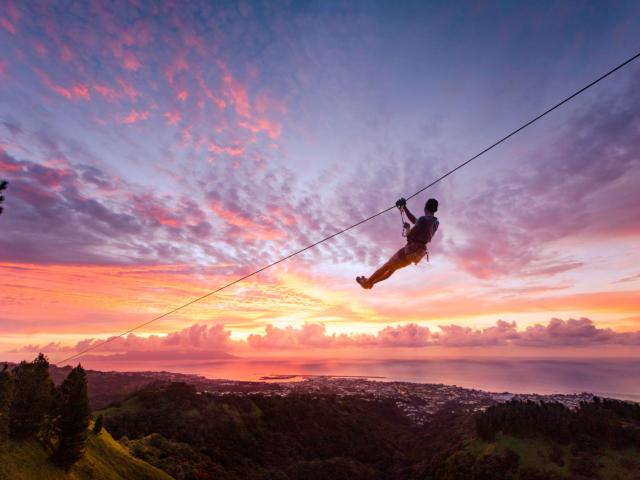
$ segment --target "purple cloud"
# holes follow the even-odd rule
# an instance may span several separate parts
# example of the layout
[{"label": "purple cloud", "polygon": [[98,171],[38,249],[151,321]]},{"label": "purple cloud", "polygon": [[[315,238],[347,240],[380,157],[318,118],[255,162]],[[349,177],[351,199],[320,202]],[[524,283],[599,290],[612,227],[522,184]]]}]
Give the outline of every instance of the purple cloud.
[{"label": "purple cloud", "polygon": [[[640,205],[640,191],[637,187],[640,179],[640,94],[631,83],[620,95],[610,95],[582,108],[565,126],[547,146],[540,147],[533,158],[513,159],[523,167],[498,177],[479,193],[456,206],[460,219],[453,219],[462,231],[470,232],[467,239],[447,239],[447,252],[461,268],[483,279],[516,273],[520,275],[546,276],[581,267],[582,262],[559,257],[545,248],[549,243],[566,238],[587,241],[640,234],[637,205]],[[640,70],[636,69],[632,77],[638,79]]]}]

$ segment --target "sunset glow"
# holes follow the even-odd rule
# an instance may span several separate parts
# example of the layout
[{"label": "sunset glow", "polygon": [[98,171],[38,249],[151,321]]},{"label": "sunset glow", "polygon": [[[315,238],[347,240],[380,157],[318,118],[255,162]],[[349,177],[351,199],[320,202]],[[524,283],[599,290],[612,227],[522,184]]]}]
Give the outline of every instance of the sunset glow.
[{"label": "sunset glow", "polygon": [[[0,221],[0,360],[19,360],[44,351],[54,362],[115,336],[392,205],[398,197],[409,195],[636,52],[640,5],[625,1],[615,9],[594,5],[559,15],[550,11],[519,15],[491,3],[461,14],[455,6],[417,4],[396,9],[385,3],[305,3],[241,2],[237,5],[206,2],[80,2],[64,9],[55,3],[6,0],[0,10],[0,176],[10,182]],[[248,358],[429,358],[472,355],[637,357],[640,350],[640,65],[637,61],[408,204],[419,215],[427,198],[438,197],[440,228],[430,246],[430,261],[406,268],[372,290],[362,290],[353,279],[371,273],[403,244],[399,213],[390,212],[256,276],[91,352],[90,366],[113,368],[122,359],[152,370],[158,357],[166,369],[191,359],[217,358],[221,353]]]}]

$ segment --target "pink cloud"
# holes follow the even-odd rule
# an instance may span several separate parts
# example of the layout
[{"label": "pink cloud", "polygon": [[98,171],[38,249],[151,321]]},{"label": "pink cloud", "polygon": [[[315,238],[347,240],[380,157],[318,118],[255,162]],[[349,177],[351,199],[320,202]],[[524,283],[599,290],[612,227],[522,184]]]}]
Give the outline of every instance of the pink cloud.
[{"label": "pink cloud", "polygon": [[12,1],[4,1],[2,7],[3,12],[0,16],[0,26],[12,34],[15,34],[17,27],[16,27],[19,20],[22,15],[17,5]]},{"label": "pink cloud", "polygon": [[123,57],[123,66],[128,70],[134,70],[132,71],[138,70],[141,66],[140,62],[136,55],[130,52],[126,52]]},{"label": "pink cloud", "polygon": [[223,80],[225,95],[229,97],[232,101],[238,114],[245,117],[250,117],[250,109],[247,89],[236,80],[231,74],[227,66],[221,63],[221,65],[223,72]]},{"label": "pink cloud", "polygon": [[36,41],[34,48],[37,54],[41,57],[47,56],[48,50],[44,44],[44,43],[38,41],[37,43]]},{"label": "pink cloud", "polygon": [[[211,351],[271,350],[336,349],[351,347],[364,348],[376,347],[383,348],[475,347],[511,346],[515,348],[522,347],[546,348],[561,347],[596,347],[606,345],[640,345],[640,332],[617,332],[607,328],[599,328],[589,318],[563,320],[554,318],[547,324],[537,324],[518,331],[515,322],[496,321],[496,325],[482,329],[474,329],[457,325],[442,326],[433,331],[413,323],[395,326],[388,326],[373,334],[354,333],[328,334],[323,323],[305,323],[297,327],[292,326],[280,327],[267,324],[263,334],[251,334],[244,340],[231,341],[231,332],[220,324],[209,326],[197,324],[163,336],[153,335],[144,338],[133,333],[123,337],[109,337],[109,343],[99,348],[104,352],[181,352],[184,359],[194,352]],[[103,340],[85,339],[71,347],[53,343],[46,345],[26,345],[20,351],[55,351],[76,352],[97,346]]]},{"label": "pink cloud", "polygon": [[245,216],[242,212],[229,210],[224,207],[221,201],[217,200],[213,200],[209,205],[212,211],[229,224],[241,227],[249,227],[253,225],[252,219],[247,216]]},{"label": "pink cloud", "polygon": [[210,209],[229,225],[233,227],[232,235],[238,236],[246,240],[274,240],[283,238],[286,233],[276,228],[269,222],[258,221],[236,208],[230,209],[225,207],[220,200],[213,200],[209,202]]},{"label": "pink cloud", "polygon": [[134,195],[132,198],[132,204],[139,217],[158,224],[169,227],[182,227],[185,223],[185,218],[180,215],[176,210],[172,210],[163,204],[162,204],[149,194],[143,195]]},{"label": "pink cloud", "polygon": [[583,244],[593,242],[640,235],[639,211],[640,199],[640,158],[636,153],[640,147],[637,125],[640,120],[640,92],[630,86],[618,96],[597,101],[579,111],[554,140],[528,156],[536,158],[515,159],[524,167],[512,170],[489,183],[482,191],[450,206],[457,211],[452,218],[462,231],[470,232],[468,237],[449,240],[446,246],[447,252],[461,268],[480,278],[492,278],[507,275],[550,276],[581,267],[582,263],[571,258],[562,258],[544,248],[548,243],[566,239]]},{"label": "pink cloud", "polygon": [[121,123],[129,124],[133,124],[148,119],[150,112],[148,111],[140,111],[132,109],[128,116],[123,119]]},{"label": "pink cloud", "polygon": [[518,345],[538,346],[577,345],[620,344],[638,344],[640,340],[640,332],[626,333],[618,333],[611,329],[600,329],[591,320],[586,318],[562,320],[554,317],[547,325],[536,325],[528,327],[519,337],[517,341]]},{"label": "pink cloud", "polygon": [[139,336],[134,333],[122,337],[114,336],[104,339],[87,339],[80,341],[73,346],[63,346],[58,343],[51,343],[43,346],[37,345],[28,345],[20,349],[20,351],[43,351],[76,352],[94,348],[106,341],[109,342],[99,347],[99,351],[106,352],[155,352],[176,353],[180,352],[184,355],[187,352],[207,350],[228,350],[232,344],[229,332],[225,330],[223,325],[214,325],[209,327],[205,325],[195,324],[182,330],[161,336],[153,335],[145,337]]},{"label": "pink cloud", "polygon": [[455,325],[439,326],[441,332],[436,335],[434,340],[437,345],[458,347],[465,346],[478,346],[501,345],[507,344],[509,341],[518,339],[519,335],[517,331],[515,322],[508,323],[499,319],[495,326],[489,327],[481,330],[468,327],[463,327]]},{"label": "pink cloud", "polygon": [[282,208],[278,206],[269,206],[268,209],[269,215],[281,223],[288,226],[294,225],[296,223],[296,219],[293,215]]},{"label": "pink cloud", "polygon": [[261,93],[256,97],[255,104],[255,108],[257,113],[264,114],[270,114],[277,113],[283,115],[287,113],[287,107],[286,103],[282,101],[271,95],[265,93]]},{"label": "pink cloud", "polygon": [[182,198],[177,201],[168,198],[163,200],[147,193],[148,194],[136,194],[131,196],[130,203],[139,220],[157,227],[166,227],[168,231],[175,235],[175,238],[180,239],[185,229],[204,240],[212,232],[206,216],[197,203],[190,199]]},{"label": "pink cloud", "polygon": [[60,95],[68,99],[77,99],[90,100],[90,95],[89,86],[82,83],[76,83],[70,87],[64,87],[53,82],[47,74],[38,70],[38,74],[40,77],[43,84]]},{"label": "pink cloud", "polygon": [[177,56],[170,64],[166,69],[165,73],[167,80],[170,85],[174,85],[175,80],[175,76],[179,73],[188,70],[188,64],[184,56]]},{"label": "pink cloud", "polygon": [[[201,91],[207,99],[211,101],[218,109],[222,111],[226,108],[226,102],[219,96],[214,93],[212,89],[210,89],[203,77],[202,73],[198,73],[196,78]],[[204,102],[199,103],[200,108],[204,108]]]},{"label": "pink cloud", "polygon": [[[98,168],[87,165],[72,165],[62,159],[45,165],[27,160],[17,160],[0,147],[0,172],[5,172],[11,182],[11,214],[3,218],[3,226],[8,233],[0,236],[0,260],[31,263],[37,262],[67,264],[109,264],[136,261],[148,264],[167,261],[170,257],[174,261],[184,256],[190,258],[197,251],[226,260],[228,248],[221,249],[211,245],[211,236],[214,232],[205,214],[192,198],[141,194],[136,186],[113,178]],[[115,186],[118,193],[117,197],[112,196]]]},{"label": "pink cloud", "polygon": [[179,123],[181,121],[182,117],[181,113],[177,111],[167,111],[169,112],[165,112],[163,116],[166,118],[168,124],[171,125],[175,125]]},{"label": "pink cloud", "polygon": [[122,79],[117,79],[118,87],[114,87],[101,83],[93,83],[92,89],[97,93],[108,100],[113,101],[121,99],[125,97],[135,101],[140,95],[137,89],[132,85],[126,82]]},{"label": "pink cloud", "polygon": [[374,343],[380,346],[391,347],[423,347],[429,345],[432,337],[431,331],[426,327],[422,327],[412,323],[407,325],[393,327],[389,326],[381,330],[377,335]]},{"label": "pink cloud", "polygon": [[242,127],[254,133],[258,133],[264,131],[270,139],[275,139],[279,138],[282,132],[282,126],[280,123],[270,120],[266,118],[257,118],[245,121],[240,121],[239,124]]},{"label": "pink cloud", "polygon": [[219,154],[224,154],[232,156],[239,156],[243,155],[244,151],[243,147],[238,145],[234,146],[229,146],[227,147],[221,146],[212,141],[208,144],[207,150],[212,153]]},{"label": "pink cloud", "polygon": [[122,79],[118,79],[118,84],[119,84],[122,91],[126,96],[133,100],[137,99],[140,95],[140,93],[134,86]]},{"label": "pink cloud", "polygon": [[65,62],[69,62],[75,59],[75,55],[73,51],[68,45],[65,44],[60,46],[60,53],[61,57]]}]

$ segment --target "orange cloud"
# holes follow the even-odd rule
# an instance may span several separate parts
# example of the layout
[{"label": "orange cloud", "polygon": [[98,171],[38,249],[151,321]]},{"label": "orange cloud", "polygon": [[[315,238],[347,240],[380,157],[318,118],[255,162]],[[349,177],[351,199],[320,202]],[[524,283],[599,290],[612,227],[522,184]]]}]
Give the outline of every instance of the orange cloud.
[{"label": "orange cloud", "polygon": [[459,290],[452,290],[447,288],[427,287],[428,297],[421,294],[425,291],[406,292],[411,300],[403,303],[389,302],[386,296],[381,298],[382,302],[375,302],[376,309],[380,315],[381,320],[391,318],[405,318],[415,320],[439,320],[449,318],[472,318],[491,316],[502,317],[515,314],[546,312],[584,312],[584,314],[593,315],[597,313],[620,316],[637,314],[640,310],[640,305],[637,300],[640,296],[640,291],[622,291],[544,295],[536,295],[503,297],[471,290],[464,293],[464,286]]}]

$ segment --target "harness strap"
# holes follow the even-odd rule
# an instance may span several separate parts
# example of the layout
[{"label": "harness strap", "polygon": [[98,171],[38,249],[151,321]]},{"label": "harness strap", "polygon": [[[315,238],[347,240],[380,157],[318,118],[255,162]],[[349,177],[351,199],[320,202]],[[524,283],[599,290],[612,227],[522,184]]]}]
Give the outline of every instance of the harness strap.
[{"label": "harness strap", "polygon": [[410,229],[410,225],[407,221],[404,214],[404,210],[400,207],[398,207],[399,210],[401,215],[402,229],[402,236],[406,238]]}]

